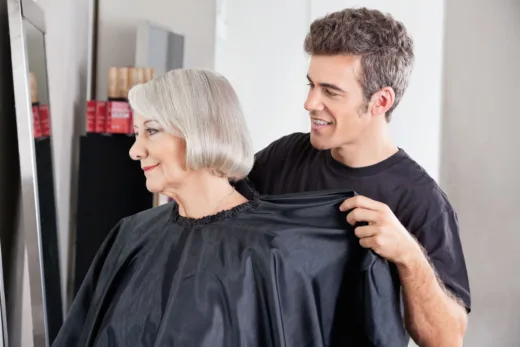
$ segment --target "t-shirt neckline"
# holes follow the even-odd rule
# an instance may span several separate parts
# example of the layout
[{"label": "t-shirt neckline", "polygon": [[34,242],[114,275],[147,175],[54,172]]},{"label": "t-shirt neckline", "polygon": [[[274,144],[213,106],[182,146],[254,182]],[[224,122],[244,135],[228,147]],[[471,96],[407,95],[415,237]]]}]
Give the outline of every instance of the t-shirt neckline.
[{"label": "t-shirt neckline", "polygon": [[403,159],[407,156],[406,152],[401,148],[398,147],[398,151],[391,156],[377,163],[368,166],[360,167],[351,167],[340,162],[335,159],[332,155],[331,150],[327,150],[326,159],[327,163],[331,168],[339,173],[357,177],[362,177],[373,176],[385,171]]}]

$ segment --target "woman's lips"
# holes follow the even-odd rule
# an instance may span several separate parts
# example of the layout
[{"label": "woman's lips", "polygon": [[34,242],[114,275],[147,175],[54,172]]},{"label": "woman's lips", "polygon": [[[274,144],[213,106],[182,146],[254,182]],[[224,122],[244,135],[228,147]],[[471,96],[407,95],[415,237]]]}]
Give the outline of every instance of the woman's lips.
[{"label": "woman's lips", "polygon": [[155,164],[157,165],[150,166],[146,166],[142,168],[144,172],[145,171],[146,172],[151,170],[158,166],[160,164]]}]

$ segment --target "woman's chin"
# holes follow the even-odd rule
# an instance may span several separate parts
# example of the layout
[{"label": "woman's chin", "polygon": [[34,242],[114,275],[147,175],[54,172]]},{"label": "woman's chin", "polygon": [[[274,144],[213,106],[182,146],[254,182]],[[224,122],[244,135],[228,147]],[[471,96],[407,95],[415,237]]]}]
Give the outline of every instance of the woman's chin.
[{"label": "woman's chin", "polygon": [[162,185],[157,184],[156,182],[152,182],[149,180],[147,180],[146,183],[146,187],[149,192],[154,193],[160,193],[163,189]]}]

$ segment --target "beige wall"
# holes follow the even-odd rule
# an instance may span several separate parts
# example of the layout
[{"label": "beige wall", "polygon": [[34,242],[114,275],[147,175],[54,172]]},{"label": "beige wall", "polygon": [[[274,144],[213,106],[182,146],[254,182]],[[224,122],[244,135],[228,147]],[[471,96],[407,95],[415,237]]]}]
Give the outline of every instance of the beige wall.
[{"label": "beige wall", "polygon": [[473,304],[468,334],[464,345],[471,347],[516,347],[520,345],[519,315],[520,303],[520,278],[518,268],[520,261],[520,227],[518,221],[520,202],[520,112],[517,105],[520,94],[520,2],[516,0],[452,0],[446,2],[446,34],[445,55],[442,169],[441,180],[459,213],[463,243],[469,269]]},{"label": "beige wall", "polygon": [[97,89],[96,94],[99,99],[107,99],[107,71],[112,66],[131,66],[135,65],[137,23],[146,20],[169,29],[174,32],[185,36],[184,63],[186,67],[214,68],[215,40],[216,1],[198,0],[154,0],[150,1],[136,0],[99,0],[99,35],[98,52]]}]

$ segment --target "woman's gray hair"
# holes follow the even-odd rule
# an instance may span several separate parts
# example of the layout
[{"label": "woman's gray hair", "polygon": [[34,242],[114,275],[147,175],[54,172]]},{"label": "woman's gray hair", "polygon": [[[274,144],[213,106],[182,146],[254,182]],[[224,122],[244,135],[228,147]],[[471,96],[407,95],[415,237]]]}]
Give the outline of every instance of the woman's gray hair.
[{"label": "woman's gray hair", "polygon": [[201,69],[175,69],[146,83],[133,87],[130,91],[128,97],[131,108],[147,119],[155,120],[167,130],[182,138],[186,141],[186,167],[193,170],[209,169],[230,179],[238,180],[247,176],[252,168],[254,160],[254,153],[250,136],[240,103],[234,89],[226,78],[212,71]]}]

